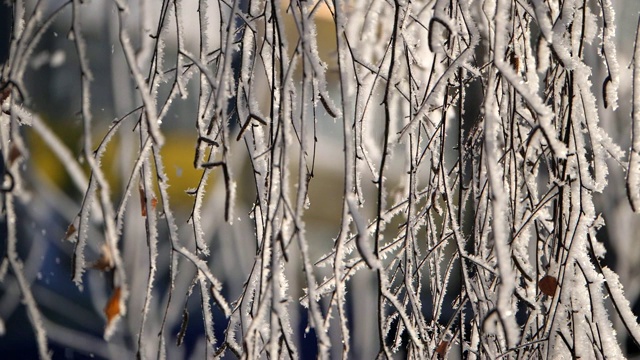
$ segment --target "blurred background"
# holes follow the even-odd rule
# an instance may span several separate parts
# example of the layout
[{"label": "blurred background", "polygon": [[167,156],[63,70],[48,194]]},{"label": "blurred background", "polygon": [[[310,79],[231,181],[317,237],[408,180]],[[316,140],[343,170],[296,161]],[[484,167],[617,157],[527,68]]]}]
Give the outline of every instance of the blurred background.
[{"label": "blurred background", "polygon": [[[54,359],[133,358],[144,291],[148,268],[147,250],[142,222],[131,219],[124,228],[123,253],[134,254],[128,264],[132,291],[128,315],[115,337],[109,343],[103,340],[105,321],[103,310],[108,297],[107,279],[100,270],[88,270],[82,291],[71,281],[71,255],[74,245],[64,239],[67,228],[77,214],[83,195],[73,184],[64,168],[35,131],[24,125],[22,129],[29,153],[23,171],[29,200],[19,204],[19,253],[38,304],[44,316]],[[25,80],[29,96],[27,104],[82,162],[80,102],[81,96],[79,65],[69,35],[71,14],[68,6],[44,34],[31,59]],[[231,302],[239,296],[255,255],[254,230],[249,214],[256,197],[249,160],[243,156],[243,143],[238,141],[232,171],[237,183],[237,200],[232,224],[223,222],[223,182],[215,176],[209,180],[208,188],[212,195],[205,203],[207,241],[211,250],[209,262],[212,272],[222,280],[225,297]],[[89,1],[83,7],[83,28],[94,78],[92,86],[95,144],[106,134],[112,121],[120,118],[136,107],[135,90],[120,48],[114,3],[106,1]],[[342,157],[342,125],[325,113],[320,113],[315,178],[310,185],[309,201],[314,204],[305,215],[312,256],[317,259],[331,250],[340,225],[343,180]],[[605,263],[618,273],[636,313],[640,313],[640,247],[638,241],[640,218],[632,213],[626,198],[624,169],[618,164],[610,164],[609,186],[597,197],[597,206],[608,224],[598,234],[608,248]],[[170,185],[169,191],[181,237],[187,242],[193,241],[192,227],[188,222],[195,199],[186,191],[197,186],[203,171],[193,168],[197,96],[190,96],[173,105],[162,126],[166,139],[162,152]],[[618,58],[622,68],[619,109],[614,112],[601,106],[601,124],[625,151],[630,145],[631,80],[630,63],[640,3],[634,0],[616,1]],[[0,358],[37,359],[34,336],[15,280],[9,272],[0,283]],[[352,317],[354,358],[371,359],[377,354],[377,344],[370,344],[368,339],[376,338],[376,320],[365,315],[376,306],[376,299],[366,285],[375,280],[369,275],[359,273],[351,283],[349,312]],[[109,146],[103,160],[115,203],[119,202],[138,147],[133,122],[128,122]],[[194,269],[184,266],[178,275],[176,305],[169,314],[168,341],[174,345],[183,320],[183,307],[199,315],[198,288],[190,289]],[[320,57],[326,62],[330,94],[339,98],[336,68],[335,31],[331,15],[325,8],[316,14]],[[196,315],[187,325],[183,346],[168,346],[168,358],[203,358],[204,329],[202,320]],[[160,240],[159,264],[150,322],[158,325],[167,299],[169,244]],[[8,59],[12,13],[12,8],[3,1],[0,5],[0,64]],[[298,339],[302,358],[315,358],[315,339],[311,335]],[[291,299],[302,297],[302,271],[289,273]],[[198,27],[186,28],[187,47],[197,54]],[[301,308],[291,314],[292,322],[303,329],[307,326],[306,312]],[[184,0],[185,16],[197,19],[197,0]],[[598,72],[600,59],[594,58],[593,87],[600,87],[606,74]],[[216,338],[221,339],[227,322],[215,310]],[[137,194],[133,194],[127,217],[140,213]],[[88,261],[97,261],[100,256],[100,247],[94,242],[88,253]],[[66,1],[46,1],[49,14]],[[218,21],[220,11],[212,5],[209,9],[212,21]],[[628,342],[629,355],[638,356],[640,350]],[[142,25],[132,20],[129,25],[134,35]],[[240,129],[233,122],[230,126],[234,137]],[[319,279],[330,271],[319,269]],[[133,7],[131,19],[141,10]],[[190,91],[196,94],[197,88],[191,83]],[[624,342],[625,331],[618,331]]]},{"label": "blurred background", "polygon": [[[29,153],[23,168],[28,201],[19,203],[19,254],[42,314],[54,359],[134,358],[142,304],[148,275],[148,252],[137,192],[133,194],[123,233],[123,252],[126,258],[131,289],[128,314],[114,338],[107,342],[103,338],[106,321],[104,310],[110,291],[106,274],[96,269],[86,272],[82,291],[71,281],[73,243],[65,240],[68,227],[78,213],[83,197],[60,161],[36,131],[24,127],[23,134]],[[71,8],[66,1],[45,1],[45,18],[61,7],[65,7],[43,36],[32,56],[25,75],[28,100],[26,104],[64,144],[83,165],[86,177],[91,173],[82,158],[81,78],[74,43],[70,37]],[[224,295],[230,301],[237,299],[255,258],[255,230],[249,215],[256,197],[250,165],[241,140],[237,145],[232,173],[237,184],[235,212],[232,224],[224,223],[224,183],[215,175],[208,180],[209,195],[203,209],[206,239],[211,251],[209,262],[211,270],[223,283]],[[104,136],[113,122],[136,108],[135,88],[119,43],[115,3],[93,1],[82,5],[82,25],[93,76],[91,103],[95,147]],[[161,152],[170,186],[169,193],[180,236],[185,244],[193,243],[193,227],[189,222],[195,199],[189,192],[201,181],[202,171],[194,168],[198,90],[193,80],[188,89],[193,95],[175,102],[161,126],[167,140]],[[342,125],[323,112],[317,135],[319,140],[316,179],[310,187],[309,200],[322,206],[313,206],[306,214],[308,235],[312,243],[313,258],[318,259],[333,248],[333,239],[338,232],[342,200],[343,171],[334,160],[342,157]],[[168,316],[168,358],[204,358],[204,330],[198,286],[192,289],[193,267],[181,266],[173,306]],[[9,272],[0,283],[0,353],[2,358],[36,359],[38,354],[34,336],[15,278]],[[103,162],[115,205],[119,205],[139,145],[131,119],[108,146]],[[169,276],[169,245],[165,228],[159,243],[159,261],[148,327],[158,329],[167,299]],[[320,55],[333,67],[329,72],[333,94],[337,90],[335,31],[326,7],[317,13]],[[198,4],[196,0],[182,1],[184,11],[186,48],[196,55],[199,47]],[[13,9],[3,2],[0,6],[0,64],[8,59]],[[298,270],[289,274],[292,299],[303,297],[301,266],[294,266]],[[130,9],[130,31],[135,47],[142,40],[135,37],[144,25],[136,21],[142,11],[134,6]],[[306,345],[300,349],[303,359],[316,357],[315,338],[311,335],[297,340]],[[86,262],[96,263],[102,254],[98,241],[90,241]],[[222,339],[227,322],[221,313],[214,311],[216,338]],[[183,307],[191,313],[182,346],[175,346],[184,316]],[[303,334],[307,324],[306,311],[301,306],[292,315]],[[355,325],[363,334],[375,332],[372,319]],[[211,21],[218,25],[219,9],[213,5],[208,11]],[[364,343],[362,357],[371,356],[375,350]],[[234,138],[239,130],[238,123],[229,124]],[[27,12],[32,11],[36,1],[27,1]],[[218,33],[211,33],[212,42],[219,42]],[[160,88],[160,97],[167,96],[167,88]],[[175,51],[176,44],[168,43],[168,51]],[[160,7],[153,4],[148,10],[158,12]],[[292,254],[290,262],[296,264],[298,255]],[[294,26],[292,19],[287,19],[287,27]],[[90,236],[103,236],[95,231]]]}]

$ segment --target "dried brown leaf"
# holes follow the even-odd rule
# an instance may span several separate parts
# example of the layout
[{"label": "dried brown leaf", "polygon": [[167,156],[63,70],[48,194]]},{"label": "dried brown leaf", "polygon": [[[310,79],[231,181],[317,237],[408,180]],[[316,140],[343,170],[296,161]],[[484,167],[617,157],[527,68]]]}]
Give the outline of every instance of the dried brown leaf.
[{"label": "dried brown leaf", "polygon": [[548,275],[547,275],[540,279],[540,280],[538,284],[540,289],[543,294],[550,296],[554,296],[558,285],[558,282],[556,278],[552,276]]},{"label": "dried brown leaf", "polygon": [[146,217],[147,215],[147,210],[146,206],[147,202],[145,192],[141,185],[139,188],[140,199],[141,213],[142,217]]},{"label": "dried brown leaf", "polygon": [[107,318],[107,328],[120,316],[122,307],[120,303],[121,303],[121,287],[115,287],[114,291],[106,305],[104,309],[104,312]]},{"label": "dried brown leaf", "polygon": [[9,153],[8,156],[8,161],[9,165],[12,165],[22,154],[20,150],[16,144],[12,143],[10,147]]},{"label": "dried brown leaf", "polygon": [[444,359],[446,356],[447,349],[449,345],[449,341],[444,340],[440,342],[440,343],[436,349],[436,353],[438,354],[438,358],[440,359]]},{"label": "dried brown leaf", "polygon": [[76,228],[74,224],[73,223],[69,225],[65,235],[65,240],[69,240],[75,233],[76,232]]},{"label": "dried brown leaf", "polygon": [[101,248],[101,253],[100,257],[97,261],[92,264],[92,268],[97,269],[103,271],[111,271],[114,267],[114,263],[111,251],[107,245],[103,244]]}]

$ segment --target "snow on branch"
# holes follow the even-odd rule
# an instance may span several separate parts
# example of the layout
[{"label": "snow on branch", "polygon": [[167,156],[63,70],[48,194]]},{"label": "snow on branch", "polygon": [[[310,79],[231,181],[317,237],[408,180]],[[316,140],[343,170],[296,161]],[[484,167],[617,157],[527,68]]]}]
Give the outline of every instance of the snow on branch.
[{"label": "snow on branch", "polygon": [[[615,42],[623,11],[614,1],[426,0],[259,0],[65,1],[53,8],[48,1],[13,0],[10,57],[2,68],[0,83],[0,243],[4,244],[0,269],[0,301],[8,310],[0,324],[0,335],[14,331],[10,312],[22,305],[27,311],[40,358],[51,358],[48,337],[69,348],[85,351],[70,335],[86,323],[86,331],[104,328],[102,338],[91,339],[103,355],[112,350],[145,358],[365,358],[618,358],[626,356],[625,335],[639,342],[631,261],[639,260],[631,248],[610,268],[600,265],[606,256],[605,234],[615,250],[633,238],[633,230],[608,228],[604,220],[631,219],[640,209],[640,23],[635,44]],[[48,273],[67,275],[80,291],[60,295]],[[55,68],[39,58],[57,51],[67,60]],[[633,77],[627,77],[619,62],[632,55]],[[28,249],[47,249],[43,259],[34,259]],[[70,259],[70,269],[48,259]],[[626,169],[627,203],[621,193]],[[65,304],[84,304],[70,312]],[[62,301],[50,300],[53,289]]]}]

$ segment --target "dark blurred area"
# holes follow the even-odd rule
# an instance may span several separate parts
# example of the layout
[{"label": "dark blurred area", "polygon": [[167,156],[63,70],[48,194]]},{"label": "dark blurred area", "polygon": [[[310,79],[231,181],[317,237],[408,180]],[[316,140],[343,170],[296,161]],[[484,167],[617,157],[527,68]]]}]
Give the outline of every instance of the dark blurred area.
[{"label": "dark blurred area", "polygon": [[0,64],[3,64],[8,59],[9,53],[10,36],[11,22],[12,16],[11,9],[5,1],[0,4]]}]

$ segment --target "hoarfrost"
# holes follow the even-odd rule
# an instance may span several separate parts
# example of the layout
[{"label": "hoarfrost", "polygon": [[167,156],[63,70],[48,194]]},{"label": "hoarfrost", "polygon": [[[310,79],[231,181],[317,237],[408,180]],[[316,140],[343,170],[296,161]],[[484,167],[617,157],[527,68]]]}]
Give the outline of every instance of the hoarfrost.
[{"label": "hoarfrost", "polygon": [[[74,241],[72,275],[77,287],[90,286],[91,303],[106,314],[105,338],[111,341],[118,332],[138,340],[124,345],[128,356],[167,358],[180,353],[170,330],[179,327],[178,344],[185,339],[190,313],[204,328],[196,353],[213,358],[381,357],[446,358],[456,353],[469,358],[624,357],[615,331],[640,339],[640,331],[617,274],[600,264],[607,257],[600,237],[614,205],[601,206],[595,193],[614,194],[622,167],[627,167],[627,195],[634,211],[640,207],[640,96],[635,48],[631,145],[627,161],[611,120],[627,98],[620,84],[613,1],[408,1],[356,0],[348,4],[321,1],[137,1],[99,4],[116,44],[110,49],[114,83],[117,117],[107,130],[95,112],[103,77],[86,34],[97,37],[86,20],[95,5],[75,0],[50,10],[38,1],[31,7],[15,0],[11,58],[3,68],[0,86],[1,212],[7,226],[7,255],[0,272],[15,278],[35,332],[40,357],[47,358],[46,318],[39,313],[28,269],[16,250],[23,240],[15,205],[38,200],[26,191],[40,192],[29,170],[35,156],[21,129],[33,128],[84,196],[80,201],[58,191],[50,195],[69,224],[65,238]],[[26,89],[34,66],[56,70],[76,66],[80,71],[81,160],[32,109]],[[68,7],[73,17],[68,39],[78,60],[56,69],[71,52],[36,46]],[[109,167],[113,147],[118,147],[117,172]],[[185,145],[172,132],[186,132],[194,141]],[[95,249],[102,249],[99,261],[89,265]],[[600,54],[602,75],[592,63]],[[180,199],[188,186],[189,207]],[[129,201],[139,193],[141,208]],[[624,329],[610,321],[619,315]]]}]

